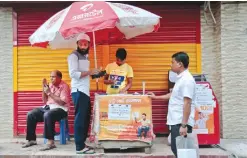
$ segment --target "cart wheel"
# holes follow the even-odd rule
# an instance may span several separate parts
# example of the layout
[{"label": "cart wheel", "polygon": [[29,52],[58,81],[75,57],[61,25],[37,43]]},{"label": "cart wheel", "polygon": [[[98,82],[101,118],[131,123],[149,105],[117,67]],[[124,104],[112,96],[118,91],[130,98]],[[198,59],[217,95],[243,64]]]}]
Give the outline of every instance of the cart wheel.
[{"label": "cart wheel", "polygon": [[95,151],[96,153],[100,153],[100,154],[104,153],[104,149],[102,148],[96,148]]},{"label": "cart wheel", "polygon": [[143,150],[145,150],[145,154],[151,154],[151,147],[147,147]]}]

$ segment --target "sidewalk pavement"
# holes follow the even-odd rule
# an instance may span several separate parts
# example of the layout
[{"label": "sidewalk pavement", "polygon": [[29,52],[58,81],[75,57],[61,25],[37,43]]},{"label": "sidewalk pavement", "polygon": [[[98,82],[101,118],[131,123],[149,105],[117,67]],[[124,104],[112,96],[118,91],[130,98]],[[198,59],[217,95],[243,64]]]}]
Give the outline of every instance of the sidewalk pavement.
[{"label": "sidewalk pavement", "polygon": [[[39,138],[38,140],[38,145],[28,148],[23,149],[21,147],[25,140],[24,138],[14,138],[12,139],[0,139],[0,158],[8,158],[21,157],[25,158],[32,157],[47,158],[56,157],[67,158],[82,157],[82,155],[76,155],[75,150],[75,145],[73,140],[68,142],[68,140],[66,145],[60,145],[58,140],[56,142],[57,148],[49,151],[38,151],[43,145],[43,139]],[[130,157],[134,158],[145,157],[169,158],[173,158],[173,154],[170,148],[167,144],[167,137],[160,137],[156,138],[152,147],[152,154],[145,154],[144,152],[137,149],[131,149],[123,151],[119,150],[111,151],[112,150],[107,151],[103,154],[84,155],[83,157],[90,157],[92,158],[105,157],[109,158],[110,157],[114,158],[119,157],[129,158]],[[207,147],[205,148],[200,148],[199,155],[200,153],[200,158],[225,158],[229,157],[229,153],[218,148]]]},{"label": "sidewalk pavement", "polygon": [[247,158],[247,139],[221,139],[220,142],[220,146],[230,152],[236,155],[237,155],[238,158]]}]

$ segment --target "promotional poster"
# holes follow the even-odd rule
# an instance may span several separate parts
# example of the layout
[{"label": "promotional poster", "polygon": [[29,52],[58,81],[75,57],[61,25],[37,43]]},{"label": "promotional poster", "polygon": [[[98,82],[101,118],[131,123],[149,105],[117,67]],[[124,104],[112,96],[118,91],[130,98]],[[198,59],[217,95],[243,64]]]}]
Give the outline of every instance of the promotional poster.
[{"label": "promotional poster", "polygon": [[152,113],[152,104],[151,99],[147,96],[140,96],[130,95],[116,96],[112,95],[114,96],[109,96],[99,97],[98,101],[99,109],[99,125],[98,140],[138,140],[148,142],[152,140],[153,136]]}]

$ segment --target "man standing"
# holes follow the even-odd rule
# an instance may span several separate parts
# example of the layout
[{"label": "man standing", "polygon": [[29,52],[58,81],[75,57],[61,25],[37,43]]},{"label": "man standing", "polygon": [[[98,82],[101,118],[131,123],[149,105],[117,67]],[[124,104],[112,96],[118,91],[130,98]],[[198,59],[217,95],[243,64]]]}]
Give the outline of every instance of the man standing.
[{"label": "man standing", "polygon": [[169,100],[167,120],[167,124],[169,125],[169,129],[171,130],[171,148],[175,156],[177,157],[176,138],[178,136],[186,136],[188,132],[189,133],[192,133],[192,127],[194,126],[195,120],[195,92],[196,84],[194,79],[190,72],[188,71],[189,61],[189,56],[184,52],[178,52],[172,56],[172,62],[171,69],[178,74],[176,82],[172,92],[162,96],[156,96],[152,93],[148,93],[150,94],[152,99],[160,99]]},{"label": "man standing", "polygon": [[22,147],[24,148],[31,147],[29,146],[37,145],[35,132],[37,123],[40,122],[44,122],[44,138],[48,139],[48,141],[47,146],[41,149],[41,151],[48,150],[52,149],[56,147],[54,143],[55,127],[55,122],[67,117],[67,113],[69,108],[70,102],[70,90],[68,84],[67,84],[63,81],[62,80],[62,74],[60,71],[56,70],[51,72],[50,79],[51,79],[51,83],[49,86],[46,79],[43,79],[42,84],[43,91],[42,96],[43,101],[45,104],[45,106],[38,108],[34,109],[27,114],[27,132],[26,139],[29,141]]},{"label": "man standing", "polygon": [[124,48],[119,48],[116,52],[116,62],[111,63],[107,65],[105,69],[106,71],[105,79],[104,82],[107,86],[107,90],[106,93],[108,94],[112,94],[127,93],[127,92],[132,86],[133,70],[131,66],[126,63],[127,52],[126,51]]},{"label": "man standing", "polygon": [[99,69],[94,69],[90,71],[90,67],[88,57],[89,50],[90,40],[89,36],[85,34],[80,34],[77,38],[77,50],[74,50],[68,57],[68,63],[69,73],[71,80],[71,86],[72,98],[75,108],[74,134],[75,139],[76,151],[77,154],[90,154],[94,152],[94,151],[85,146],[85,142],[87,137],[90,120],[91,109],[90,96],[90,75],[94,75],[99,73]]}]

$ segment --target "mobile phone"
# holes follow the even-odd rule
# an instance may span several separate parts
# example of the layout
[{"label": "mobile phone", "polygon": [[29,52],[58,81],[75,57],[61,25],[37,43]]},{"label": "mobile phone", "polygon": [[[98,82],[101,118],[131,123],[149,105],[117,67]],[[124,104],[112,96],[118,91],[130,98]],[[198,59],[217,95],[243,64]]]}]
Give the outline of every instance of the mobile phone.
[{"label": "mobile phone", "polygon": [[49,89],[49,84],[45,84],[47,85],[44,85],[44,87],[48,87]]}]

